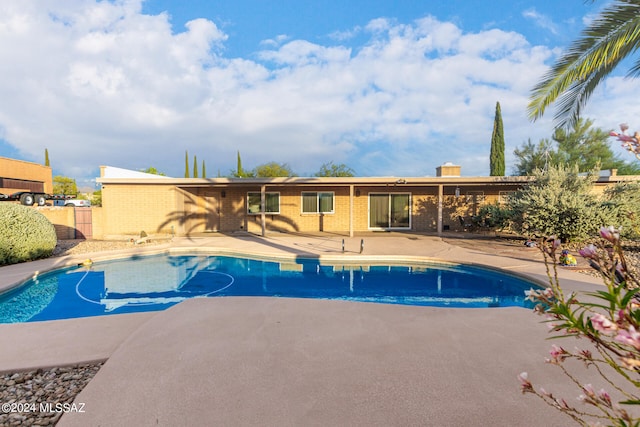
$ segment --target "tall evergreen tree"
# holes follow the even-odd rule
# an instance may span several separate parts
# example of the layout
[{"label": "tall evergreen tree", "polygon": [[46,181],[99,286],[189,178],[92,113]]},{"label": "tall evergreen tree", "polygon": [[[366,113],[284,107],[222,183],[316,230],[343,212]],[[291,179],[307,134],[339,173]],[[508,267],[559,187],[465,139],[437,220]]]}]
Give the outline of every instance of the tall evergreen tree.
[{"label": "tall evergreen tree", "polygon": [[240,155],[239,150],[237,152],[237,168],[236,173],[238,177],[243,177],[244,175],[244,173],[242,167],[242,163]]},{"label": "tall evergreen tree", "polygon": [[202,164],[202,178],[206,178],[206,173],[205,162],[203,159]]},{"label": "tall evergreen tree", "polygon": [[45,161],[44,165],[48,167],[50,166],[50,162],[49,158],[48,149],[45,148]]},{"label": "tall evergreen tree", "polygon": [[491,144],[490,161],[490,176],[505,176],[505,146],[503,126],[500,104],[497,101],[496,106],[493,131]]},{"label": "tall evergreen tree", "polygon": [[198,178],[198,172],[197,159],[196,155],[194,155],[193,172],[193,176],[194,178]]},{"label": "tall evergreen tree", "polygon": [[184,176],[185,178],[189,178],[190,174],[189,173],[189,165],[188,152],[186,149],[185,154],[185,172]]}]

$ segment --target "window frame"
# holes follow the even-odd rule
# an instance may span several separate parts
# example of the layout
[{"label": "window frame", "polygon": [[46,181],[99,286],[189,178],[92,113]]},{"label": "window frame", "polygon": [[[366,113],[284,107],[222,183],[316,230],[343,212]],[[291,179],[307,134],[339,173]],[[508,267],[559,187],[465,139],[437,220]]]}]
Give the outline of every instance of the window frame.
[{"label": "window frame", "polygon": [[[301,204],[300,208],[302,214],[308,215],[329,214],[335,214],[335,191],[301,191]],[[315,195],[316,205],[316,211],[305,211],[305,195],[309,196],[311,195]],[[331,195],[331,211],[321,211],[321,195]]]},{"label": "window frame", "polygon": [[[260,215],[264,213],[269,215],[273,215],[280,214],[280,192],[265,192],[265,207],[261,206],[261,191],[247,191],[247,215]],[[277,211],[266,211],[266,207],[269,206],[269,197],[273,197],[277,197]],[[251,198],[252,194],[255,198],[256,194],[258,198],[258,211],[251,211],[251,207],[256,205],[256,203],[251,204]],[[263,212],[263,208],[265,211]]]},{"label": "window frame", "polygon": [[[367,225],[369,230],[412,230],[413,212],[413,192],[368,192],[368,212]],[[371,223],[372,208],[371,199],[371,195],[388,196],[388,203],[387,222],[388,226],[380,227],[382,226],[372,226]],[[406,205],[408,217],[408,222],[407,226],[392,226],[392,212],[393,196],[407,196],[407,205]]]}]

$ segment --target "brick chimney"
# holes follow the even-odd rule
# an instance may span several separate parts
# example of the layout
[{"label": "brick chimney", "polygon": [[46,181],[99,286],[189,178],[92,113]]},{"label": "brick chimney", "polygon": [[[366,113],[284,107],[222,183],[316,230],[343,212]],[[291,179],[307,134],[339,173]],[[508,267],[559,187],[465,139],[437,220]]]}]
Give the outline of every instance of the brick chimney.
[{"label": "brick chimney", "polygon": [[436,167],[436,177],[461,177],[461,167],[454,164],[450,162],[445,162],[443,165]]}]

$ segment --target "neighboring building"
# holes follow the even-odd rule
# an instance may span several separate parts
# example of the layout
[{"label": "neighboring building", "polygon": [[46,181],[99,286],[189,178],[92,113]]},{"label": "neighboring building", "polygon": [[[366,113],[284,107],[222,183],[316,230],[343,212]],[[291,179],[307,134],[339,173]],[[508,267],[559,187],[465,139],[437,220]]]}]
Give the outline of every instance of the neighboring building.
[{"label": "neighboring building", "polygon": [[[263,235],[267,232],[323,232],[353,235],[357,232],[396,230],[439,233],[448,230],[461,230],[482,204],[504,201],[532,177],[460,177],[460,166],[446,164],[437,168],[437,177],[359,177],[337,178],[301,177],[271,178],[172,178],[154,175],[150,176],[128,175],[125,170],[101,166],[101,176],[97,181],[102,184],[103,221],[102,228],[104,236],[136,234],[141,231],[181,235],[192,235],[198,233],[247,231]],[[638,180],[640,177],[617,176],[612,174],[598,180],[596,187],[604,187],[620,181]]]},{"label": "neighboring building", "polygon": [[50,167],[30,162],[0,157],[0,193],[7,194],[11,194],[20,191],[27,191],[45,193],[51,194],[53,188],[52,171]]}]

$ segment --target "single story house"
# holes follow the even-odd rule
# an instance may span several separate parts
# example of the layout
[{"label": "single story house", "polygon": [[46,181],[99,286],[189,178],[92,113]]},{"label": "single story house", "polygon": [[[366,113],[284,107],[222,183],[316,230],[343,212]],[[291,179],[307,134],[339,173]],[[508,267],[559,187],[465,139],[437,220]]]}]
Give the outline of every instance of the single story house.
[{"label": "single story house", "polygon": [[[229,232],[246,231],[263,235],[269,232],[328,232],[353,236],[356,232],[393,230],[441,233],[447,230],[461,230],[482,204],[502,202],[533,178],[518,176],[484,177],[461,177],[459,166],[448,163],[436,168],[436,177],[329,177],[241,178],[173,178],[136,172],[128,174],[122,169],[102,165],[100,177],[96,180],[102,185],[101,231],[105,238],[116,235],[138,234],[142,231],[182,236],[211,232]],[[638,176],[618,176],[612,170],[609,175],[599,177],[594,191],[602,191],[605,187],[619,182],[640,180]]]}]

